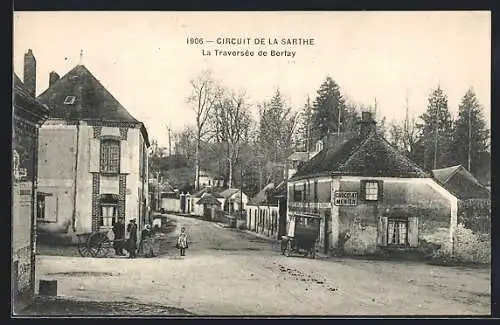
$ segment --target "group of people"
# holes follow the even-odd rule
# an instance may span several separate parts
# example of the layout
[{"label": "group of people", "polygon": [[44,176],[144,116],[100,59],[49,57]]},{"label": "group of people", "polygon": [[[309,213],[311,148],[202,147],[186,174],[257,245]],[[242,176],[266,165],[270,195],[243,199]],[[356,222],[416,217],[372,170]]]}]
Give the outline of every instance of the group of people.
[{"label": "group of people", "polygon": [[[153,231],[150,224],[146,224],[143,230],[142,230],[139,243],[138,242],[137,233],[138,227],[136,223],[136,219],[131,219],[126,228],[125,227],[124,219],[120,216],[113,227],[114,239],[114,248],[116,256],[125,256],[124,249],[129,253],[129,258],[136,258],[138,253],[146,257],[151,257],[159,255],[156,248],[156,242]],[[181,256],[185,256],[185,252],[188,247],[188,237],[184,227],[182,227],[176,242],[176,248],[178,248]],[[124,236],[127,234],[128,239]]]}]

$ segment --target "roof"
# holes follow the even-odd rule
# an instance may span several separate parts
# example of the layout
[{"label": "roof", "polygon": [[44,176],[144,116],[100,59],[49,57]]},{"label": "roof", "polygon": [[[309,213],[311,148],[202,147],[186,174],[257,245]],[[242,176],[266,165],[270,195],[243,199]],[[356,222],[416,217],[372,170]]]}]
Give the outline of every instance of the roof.
[{"label": "roof", "polygon": [[371,177],[398,177],[405,178],[416,177],[418,178],[429,177],[420,167],[392,146],[381,136],[377,132],[372,132],[366,138],[362,138],[356,135],[350,134],[332,135],[326,147],[312,159],[304,164],[291,179],[291,181],[313,177],[335,175],[368,176]]},{"label": "roof", "polygon": [[38,122],[47,118],[49,113],[49,108],[45,105],[32,96],[19,77],[13,72],[13,101],[16,108],[15,114]]},{"label": "roof", "polygon": [[[68,120],[95,120],[115,122],[126,122],[140,125],[144,137],[149,147],[149,141],[146,130],[143,123],[134,118],[115,98],[93,75],[84,65],[77,65],[41,94],[38,96],[38,100],[50,107],[50,117]],[[65,105],[65,101],[68,96],[75,96],[74,103]]]},{"label": "roof", "polygon": [[445,183],[460,169],[461,165],[456,165],[458,166],[455,166],[439,169],[432,170],[433,177],[439,182],[444,184]]},{"label": "roof", "polygon": [[273,193],[274,187],[274,183],[269,183],[250,200],[247,205],[255,205],[268,204],[273,203],[269,196]]},{"label": "roof", "polygon": [[433,170],[432,173],[434,178],[437,182],[451,193],[461,200],[472,199],[489,199],[491,195],[490,191],[484,186],[469,172],[461,165],[446,168]]},{"label": "roof", "polygon": [[239,192],[240,190],[241,189],[233,188],[229,188],[219,193],[222,197],[226,198],[230,197],[235,194]]},{"label": "roof", "polygon": [[206,194],[197,201],[196,204],[201,205],[221,205],[221,202],[218,201],[216,197],[215,197],[211,194]]},{"label": "roof", "polygon": [[287,182],[288,181],[284,180],[274,188],[273,192],[273,196],[277,198],[280,197],[286,197],[287,195]]},{"label": "roof", "polygon": [[307,161],[311,157],[313,153],[309,152],[293,152],[288,158],[288,160],[293,161]]},{"label": "roof", "polygon": [[205,194],[210,194],[215,197],[218,198],[223,198],[223,196],[217,192],[217,191],[210,187],[206,187],[193,194],[194,197],[200,198]]}]

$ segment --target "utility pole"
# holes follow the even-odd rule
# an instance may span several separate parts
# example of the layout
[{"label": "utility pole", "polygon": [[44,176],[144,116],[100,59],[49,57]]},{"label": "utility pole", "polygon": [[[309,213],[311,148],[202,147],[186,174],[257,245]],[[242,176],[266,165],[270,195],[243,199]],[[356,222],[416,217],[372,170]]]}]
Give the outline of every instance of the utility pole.
[{"label": "utility pole", "polygon": [[437,102],[436,111],[435,130],[434,152],[434,156],[433,169],[436,169],[437,167],[437,152],[438,146],[439,126],[439,116],[440,104],[441,103]]},{"label": "utility pole", "polygon": [[471,169],[471,142],[472,144],[471,138],[472,134],[471,129],[471,116],[472,106],[469,107],[468,118],[468,170],[470,173]]}]

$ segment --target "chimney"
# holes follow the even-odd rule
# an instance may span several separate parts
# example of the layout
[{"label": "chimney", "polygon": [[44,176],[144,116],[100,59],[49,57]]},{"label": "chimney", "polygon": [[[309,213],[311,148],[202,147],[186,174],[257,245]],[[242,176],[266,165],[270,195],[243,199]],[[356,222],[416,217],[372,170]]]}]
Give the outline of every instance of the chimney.
[{"label": "chimney", "polygon": [[28,51],[24,56],[24,79],[23,81],[25,86],[32,96],[35,97],[36,95],[36,60],[33,54],[31,49],[28,49]]},{"label": "chimney", "polygon": [[56,82],[60,79],[60,77],[56,72],[52,71],[51,73],[50,71],[49,78],[49,87],[50,87]]},{"label": "chimney", "polygon": [[371,112],[362,112],[362,118],[360,124],[360,137],[363,138],[367,137],[371,132],[375,130],[376,123],[373,119],[372,114]]}]

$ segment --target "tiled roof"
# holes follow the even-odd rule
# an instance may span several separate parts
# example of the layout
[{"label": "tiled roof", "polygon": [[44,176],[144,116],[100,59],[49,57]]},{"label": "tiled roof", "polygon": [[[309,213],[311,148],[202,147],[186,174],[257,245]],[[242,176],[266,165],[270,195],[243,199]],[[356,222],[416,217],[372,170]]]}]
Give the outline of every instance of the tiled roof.
[{"label": "tiled roof", "polygon": [[[13,87],[14,103],[17,109],[21,109],[26,112],[22,115],[31,115],[31,118],[35,118],[36,120],[40,120],[46,118],[49,112],[48,107],[39,101],[34,97],[30,93],[21,80],[14,72],[13,74]],[[15,111],[16,114],[20,113],[19,111]]]},{"label": "tiled roof", "polygon": [[293,161],[305,161],[309,160],[310,157],[312,157],[313,152],[293,152],[288,158],[288,160]]},{"label": "tiled roof", "polygon": [[[50,117],[68,120],[96,120],[114,122],[126,122],[141,125],[141,131],[148,147],[150,146],[148,135],[143,123],[134,118],[114,97],[92,74],[84,65],[78,65],[65,75],[46,90],[38,96],[38,100],[50,107]],[[67,96],[74,96],[74,102],[71,101],[71,97]],[[70,104],[65,104],[67,98]]]},{"label": "tiled roof", "polygon": [[484,186],[469,172],[462,166],[456,166],[434,170],[432,172],[435,180],[442,186],[458,198],[463,200],[470,199],[489,199],[491,195],[490,191]]},{"label": "tiled roof", "polygon": [[365,138],[361,138],[358,136],[347,136],[343,139],[337,138],[337,145],[330,141],[324,150],[319,153],[312,159],[304,164],[291,179],[291,181],[310,177],[334,175],[368,176],[375,177],[428,177],[428,175],[418,166],[408,158],[390,145],[383,137],[373,132]]},{"label": "tiled roof", "polygon": [[248,203],[248,205],[257,205],[270,203],[269,201],[268,203],[269,195],[269,194],[273,192],[274,188],[274,183],[270,183],[267,185],[252,198]]},{"label": "tiled roof", "polygon": [[[40,101],[46,104],[51,108],[50,117],[74,120],[98,120],[139,123],[113,96],[91,73],[84,65],[78,65],[57,81],[38,97]],[[75,96],[75,100],[73,104],[64,104],[65,100],[68,96]]]},{"label": "tiled roof", "polygon": [[218,198],[222,198],[224,197],[220,194],[214,189],[210,187],[206,187],[193,194],[193,197],[197,197],[201,198],[204,194],[210,194],[215,197]]},{"label": "tiled roof", "polygon": [[221,205],[221,201],[220,203],[212,194],[205,194],[201,199],[196,202],[196,204],[201,205],[205,205],[203,204],[210,205]]},{"label": "tiled roof", "polygon": [[229,188],[219,193],[222,197],[227,198],[231,196],[240,191],[239,189],[235,188]]}]

